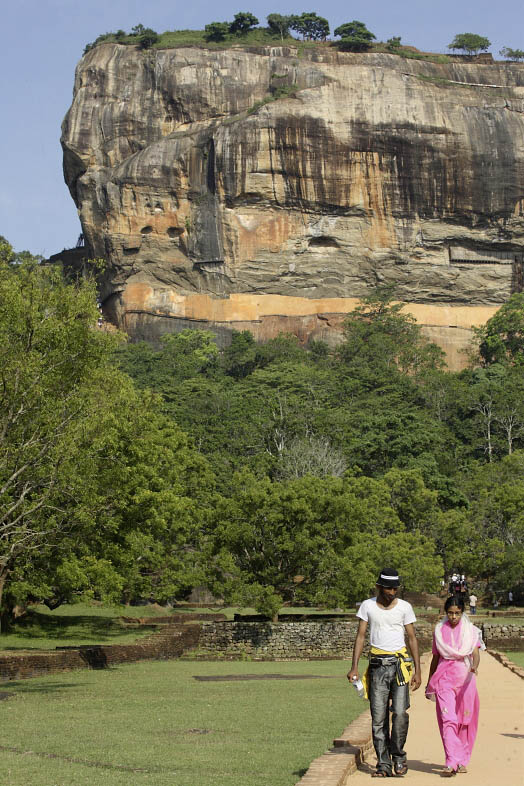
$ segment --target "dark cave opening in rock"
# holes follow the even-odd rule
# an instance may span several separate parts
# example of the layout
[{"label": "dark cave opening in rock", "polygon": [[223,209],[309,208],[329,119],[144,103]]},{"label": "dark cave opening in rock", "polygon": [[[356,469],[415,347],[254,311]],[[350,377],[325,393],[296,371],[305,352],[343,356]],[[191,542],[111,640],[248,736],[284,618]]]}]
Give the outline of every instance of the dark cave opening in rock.
[{"label": "dark cave opening in rock", "polygon": [[319,237],[314,237],[309,240],[309,247],[328,248],[339,248],[339,244],[334,238],[327,236],[317,236]]}]

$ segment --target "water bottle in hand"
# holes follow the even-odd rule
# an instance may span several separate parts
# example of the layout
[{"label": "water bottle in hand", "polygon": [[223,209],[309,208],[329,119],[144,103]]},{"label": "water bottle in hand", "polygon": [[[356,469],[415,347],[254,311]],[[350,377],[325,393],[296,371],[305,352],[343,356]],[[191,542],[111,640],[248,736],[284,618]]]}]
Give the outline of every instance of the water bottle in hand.
[{"label": "water bottle in hand", "polygon": [[357,692],[359,698],[364,698],[364,687],[361,679],[357,677],[353,677],[352,681],[351,685],[352,684]]}]

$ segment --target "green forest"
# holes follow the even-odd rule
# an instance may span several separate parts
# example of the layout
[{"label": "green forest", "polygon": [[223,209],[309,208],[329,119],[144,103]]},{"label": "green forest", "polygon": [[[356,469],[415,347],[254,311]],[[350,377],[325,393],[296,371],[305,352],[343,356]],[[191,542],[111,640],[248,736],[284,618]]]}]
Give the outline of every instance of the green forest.
[{"label": "green forest", "polygon": [[449,372],[440,348],[429,342],[389,289],[376,289],[346,318],[343,341],[335,350],[318,341],[302,347],[294,336],[283,335],[259,345],[248,332],[233,333],[231,345],[219,350],[210,332],[188,330],[164,336],[160,346],[129,342],[123,334],[98,328],[96,278],[65,279],[61,269],[14,250],[3,237],[0,242],[0,397],[0,592],[3,621],[9,623],[28,603],[43,602],[51,608],[77,600],[172,602],[186,597],[192,587],[206,585],[216,597],[273,615],[282,604],[346,607],[367,594],[382,563],[398,566],[406,589],[434,591],[453,569],[483,581],[490,592],[520,591],[524,568],[524,293],[517,293],[484,325],[477,328],[465,371]]}]

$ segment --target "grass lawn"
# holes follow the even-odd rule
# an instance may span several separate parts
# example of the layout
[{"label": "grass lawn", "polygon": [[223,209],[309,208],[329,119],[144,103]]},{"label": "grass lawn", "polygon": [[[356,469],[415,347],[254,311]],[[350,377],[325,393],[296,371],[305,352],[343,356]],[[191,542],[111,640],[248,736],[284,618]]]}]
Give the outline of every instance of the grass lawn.
[{"label": "grass lawn", "polygon": [[[140,786],[146,784],[165,786],[293,786],[313,760],[330,746],[333,738],[368,706],[357,698],[344,678],[350,663],[341,661],[274,663],[232,662],[171,662],[145,662],[102,671],[79,671],[1,685],[1,690],[15,695],[0,704],[1,724],[2,786]],[[324,675],[325,679],[270,680],[199,682],[192,675],[247,675],[251,674]]]},{"label": "grass lawn", "polygon": [[514,663],[521,667],[524,667],[524,651],[506,651],[504,654]]},{"label": "grass lawn", "polygon": [[[62,605],[53,611],[42,605],[33,607],[26,616],[20,618],[9,632],[0,634],[0,651],[11,650],[29,650],[54,649],[59,646],[74,646],[96,644],[129,643],[154,631],[155,627],[141,626],[140,628],[128,627],[122,623],[120,617],[149,618],[154,624],[154,617],[167,616],[171,613],[220,613],[225,615],[227,619],[233,619],[235,613],[254,614],[255,609],[221,608],[202,608],[190,606],[183,606],[167,609],[155,605],[147,606],[103,606],[95,604]],[[313,608],[283,608],[282,613],[318,614],[327,612]]]},{"label": "grass lawn", "polygon": [[139,629],[126,627],[119,618],[123,616],[134,617],[151,616],[153,622],[155,616],[166,615],[167,612],[156,607],[129,607],[123,606],[111,607],[83,604],[62,606],[52,611],[43,606],[35,606],[23,617],[18,620],[9,632],[0,634],[0,650],[27,650],[54,649],[58,646],[73,646],[95,644],[128,643],[152,632],[155,628],[144,626]]}]

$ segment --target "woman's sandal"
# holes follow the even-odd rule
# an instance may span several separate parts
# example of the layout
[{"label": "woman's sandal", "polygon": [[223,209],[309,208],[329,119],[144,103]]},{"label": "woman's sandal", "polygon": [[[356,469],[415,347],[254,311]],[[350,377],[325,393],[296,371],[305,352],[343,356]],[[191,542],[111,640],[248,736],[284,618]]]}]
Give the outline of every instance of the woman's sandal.
[{"label": "woman's sandal", "polygon": [[455,775],[456,775],[456,770],[450,767],[446,767],[441,773],[443,777],[451,777]]},{"label": "woman's sandal", "polygon": [[408,767],[406,763],[405,762],[401,764],[395,764],[394,767],[394,771],[396,776],[401,776],[399,777],[406,775],[408,771]]},{"label": "woman's sandal", "polygon": [[457,773],[467,773],[468,771],[465,765],[459,765],[457,769]]}]

